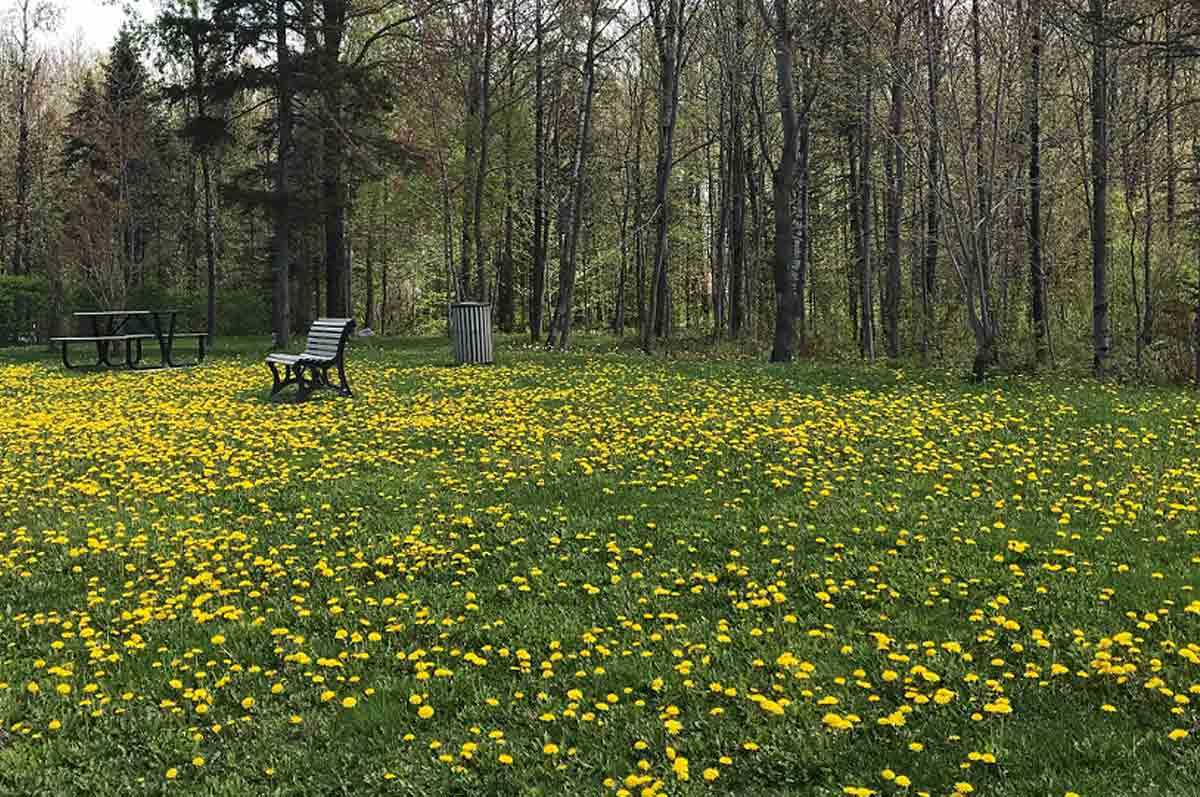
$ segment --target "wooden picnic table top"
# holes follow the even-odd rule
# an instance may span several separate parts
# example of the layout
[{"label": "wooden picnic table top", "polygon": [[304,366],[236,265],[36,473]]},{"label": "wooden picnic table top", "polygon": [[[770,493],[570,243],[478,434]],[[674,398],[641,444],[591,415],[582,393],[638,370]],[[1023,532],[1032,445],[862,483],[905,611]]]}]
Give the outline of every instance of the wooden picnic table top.
[{"label": "wooden picnic table top", "polygon": [[96,311],[78,311],[72,314],[77,317],[95,317],[118,316],[150,315],[163,314],[177,314],[183,311],[178,309],[168,308],[169,309],[146,310],[118,310]]}]

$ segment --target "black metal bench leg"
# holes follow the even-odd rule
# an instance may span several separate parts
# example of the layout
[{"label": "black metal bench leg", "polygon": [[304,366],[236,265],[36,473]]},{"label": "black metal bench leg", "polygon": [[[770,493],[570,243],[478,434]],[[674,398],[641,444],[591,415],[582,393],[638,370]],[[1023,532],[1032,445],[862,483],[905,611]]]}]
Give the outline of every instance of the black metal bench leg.
[{"label": "black metal bench leg", "polygon": [[[273,376],[273,385],[271,391],[272,396],[276,395],[285,385],[286,381],[281,379],[276,364],[273,362],[268,362],[267,364]],[[290,372],[290,365],[287,370]]]},{"label": "black metal bench leg", "polygon": [[[302,402],[306,401],[319,384],[319,376],[317,376],[315,369],[297,363],[295,369],[297,374],[298,392],[297,401]],[[308,373],[307,378],[305,374],[306,369]]]},{"label": "black metal bench leg", "polygon": [[340,388],[339,392],[343,395],[349,397],[353,397],[353,395],[346,376],[343,360],[339,359],[337,365],[338,377],[339,375]]}]

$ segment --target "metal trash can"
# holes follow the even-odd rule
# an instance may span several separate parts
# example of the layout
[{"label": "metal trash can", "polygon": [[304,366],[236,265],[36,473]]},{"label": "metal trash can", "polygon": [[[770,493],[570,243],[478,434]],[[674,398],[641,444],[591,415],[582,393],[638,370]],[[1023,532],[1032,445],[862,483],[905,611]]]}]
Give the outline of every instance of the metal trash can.
[{"label": "metal trash can", "polygon": [[491,305],[487,303],[471,302],[461,302],[450,305],[450,325],[456,364],[493,364],[493,343],[491,323]]}]

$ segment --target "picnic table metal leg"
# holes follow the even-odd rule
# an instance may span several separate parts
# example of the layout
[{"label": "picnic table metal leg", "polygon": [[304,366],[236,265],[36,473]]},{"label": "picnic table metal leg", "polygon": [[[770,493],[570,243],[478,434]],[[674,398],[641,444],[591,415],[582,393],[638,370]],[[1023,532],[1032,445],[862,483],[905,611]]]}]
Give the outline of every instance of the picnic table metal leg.
[{"label": "picnic table metal leg", "polygon": [[70,343],[67,341],[58,341],[62,346],[62,361],[66,369],[71,370],[79,370],[90,367],[99,367],[107,363],[98,359],[94,365],[88,364],[73,364],[69,358],[69,351]]},{"label": "picnic table metal leg", "polygon": [[[126,352],[126,365],[131,369],[138,369],[143,357],[143,343],[141,339],[136,338],[125,342]],[[136,354],[134,353],[136,347]]]},{"label": "picnic table metal leg", "polygon": [[151,315],[151,330],[154,335],[159,345],[161,366],[165,368],[172,367],[170,356],[170,346],[162,331],[162,326],[158,315],[156,312]]},{"label": "picnic table metal leg", "polygon": [[[96,340],[97,356],[97,366],[106,362],[106,341]],[[100,321],[98,317],[92,317],[91,321],[93,336],[98,338],[101,334],[100,329]],[[66,356],[65,345],[64,347],[64,357]]]},{"label": "picnic table metal leg", "polygon": [[82,366],[71,365],[68,354],[69,347],[69,343],[65,341],[61,341],[62,349],[62,358],[65,368],[72,370],[80,369]]}]

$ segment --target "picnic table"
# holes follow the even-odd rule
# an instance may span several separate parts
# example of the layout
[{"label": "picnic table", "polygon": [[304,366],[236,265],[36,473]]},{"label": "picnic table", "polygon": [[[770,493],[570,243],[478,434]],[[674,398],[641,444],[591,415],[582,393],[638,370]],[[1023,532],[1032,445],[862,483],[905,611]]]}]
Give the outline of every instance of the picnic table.
[{"label": "picnic table", "polygon": [[[134,370],[144,370],[180,367],[200,363],[205,355],[206,332],[180,332],[176,330],[179,309],[128,309],[124,310],[82,311],[73,313],[74,317],[90,320],[92,335],[56,337],[50,340],[62,344],[62,358],[65,368],[72,369],[83,367],[71,363],[68,352],[71,344],[90,343],[96,346],[97,359],[94,366],[116,367],[110,358],[112,347],[124,345],[124,366]],[[198,347],[194,363],[176,363],[174,357],[174,346],[176,339],[195,339]],[[141,365],[145,341],[156,341],[160,354],[160,365]]]}]

